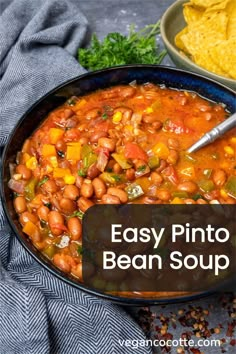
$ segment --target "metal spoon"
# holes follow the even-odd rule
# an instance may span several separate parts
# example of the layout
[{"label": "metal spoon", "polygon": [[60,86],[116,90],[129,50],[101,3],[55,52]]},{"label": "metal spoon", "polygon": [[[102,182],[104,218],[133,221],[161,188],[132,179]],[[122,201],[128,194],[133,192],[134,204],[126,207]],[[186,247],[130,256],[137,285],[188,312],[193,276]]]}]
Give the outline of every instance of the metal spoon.
[{"label": "metal spoon", "polygon": [[236,127],[236,113],[234,113],[234,114],[208,132],[201,138],[195,143],[190,147],[187,150],[188,153],[192,153],[209,144],[216,140],[217,138],[221,137],[224,133],[233,128]]}]

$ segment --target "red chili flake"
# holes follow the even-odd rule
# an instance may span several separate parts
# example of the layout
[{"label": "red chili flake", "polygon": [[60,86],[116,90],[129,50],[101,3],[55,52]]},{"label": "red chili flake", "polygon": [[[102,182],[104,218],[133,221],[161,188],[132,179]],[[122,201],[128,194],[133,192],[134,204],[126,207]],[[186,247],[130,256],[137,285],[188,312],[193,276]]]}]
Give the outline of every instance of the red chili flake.
[{"label": "red chili flake", "polygon": [[230,342],[230,344],[231,346],[235,346],[236,344],[236,339],[232,339]]},{"label": "red chili flake", "polygon": [[200,350],[196,348],[190,348],[190,351],[194,354],[201,354]]},{"label": "red chili flake", "polygon": [[226,331],[226,336],[231,337],[232,337],[234,330],[234,329],[236,325],[236,321],[232,321],[234,322],[228,323],[227,333]]}]

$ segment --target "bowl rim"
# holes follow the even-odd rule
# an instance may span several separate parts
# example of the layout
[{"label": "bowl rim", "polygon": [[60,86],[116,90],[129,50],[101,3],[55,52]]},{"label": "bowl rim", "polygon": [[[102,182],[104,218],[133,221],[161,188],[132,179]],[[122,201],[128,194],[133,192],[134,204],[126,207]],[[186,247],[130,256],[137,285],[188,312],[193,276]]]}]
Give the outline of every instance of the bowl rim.
[{"label": "bowl rim", "polygon": [[[195,63],[190,59],[186,56],[180,54],[180,53],[174,44],[171,43],[167,36],[166,31],[166,22],[168,21],[169,17],[173,11],[177,9],[181,9],[182,5],[185,3],[189,2],[189,0],[176,0],[173,4],[169,6],[162,16],[161,18],[160,27],[160,31],[162,39],[166,47],[170,49],[173,53],[185,63],[189,65],[192,69],[193,70],[197,70],[192,72],[196,74],[199,70],[201,72],[200,76],[201,75],[208,77],[218,82],[217,78],[222,81],[219,81],[220,85],[224,79],[225,83],[226,82],[231,85],[235,85],[236,87],[236,80],[217,74],[206,69]],[[191,70],[189,67],[189,71]]]},{"label": "bowl rim", "polygon": [[206,81],[227,91],[231,94],[235,94],[235,92],[230,88],[222,84],[207,77],[181,69],[162,65],[135,64],[137,65],[129,64],[131,65],[122,65],[85,73],[68,80],[58,85],[39,98],[35,103],[31,105],[14,126],[8,138],[3,150],[0,173],[0,191],[3,208],[5,214],[12,231],[20,243],[24,248],[42,267],[61,280],[76,289],[98,297],[102,300],[108,300],[121,305],[140,306],[160,305],[186,302],[209,296],[216,292],[212,290],[175,297],[160,298],[150,297],[145,298],[143,297],[137,298],[107,294],[90,288],[81,283],[77,283],[70,278],[58,269],[50,262],[46,262],[46,258],[37,254],[41,253],[34,246],[34,250],[28,246],[33,244],[21,237],[17,228],[13,221],[7,206],[7,200],[4,185],[4,172],[8,150],[12,139],[16,133],[19,127],[27,116],[42,102],[50,96],[66,86],[84,78],[91,78],[97,75],[101,75],[105,72],[112,72],[118,70],[126,70],[130,68],[136,69],[141,68],[158,69],[171,72],[179,72],[196,79]]}]

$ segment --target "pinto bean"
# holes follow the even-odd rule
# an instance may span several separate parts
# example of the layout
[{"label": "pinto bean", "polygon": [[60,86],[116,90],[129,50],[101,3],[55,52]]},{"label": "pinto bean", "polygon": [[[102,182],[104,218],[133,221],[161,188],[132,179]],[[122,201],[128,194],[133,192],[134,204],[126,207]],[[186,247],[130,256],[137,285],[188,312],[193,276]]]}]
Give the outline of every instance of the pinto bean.
[{"label": "pinto bean", "polygon": [[23,226],[29,221],[30,221],[35,224],[38,222],[38,217],[34,214],[27,211],[26,211],[22,213],[21,212],[20,219],[19,217],[20,222]]},{"label": "pinto bean", "polygon": [[169,148],[171,149],[175,149],[175,150],[179,148],[179,143],[177,139],[173,138],[169,138],[167,142]]},{"label": "pinto bean", "polygon": [[90,200],[84,197],[80,197],[77,203],[79,208],[82,212],[86,212],[87,209],[94,205],[94,203]]},{"label": "pinto bean", "polygon": [[76,200],[78,199],[80,193],[79,192],[79,188],[77,186],[73,185],[66,185],[63,192],[63,197],[68,198],[75,201]]},{"label": "pinto bean", "polygon": [[93,143],[97,143],[99,139],[103,137],[107,137],[108,133],[107,135],[107,132],[103,131],[97,131],[93,133],[92,134],[90,137],[90,142]]},{"label": "pinto bean", "polygon": [[107,193],[113,196],[115,196],[119,198],[121,202],[121,203],[125,203],[129,200],[128,199],[127,193],[123,190],[115,187],[110,187],[109,189],[108,187]]},{"label": "pinto bean", "polygon": [[21,174],[23,179],[25,180],[29,180],[31,178],[32,174],[31,170],[24,165],[22,164],[20,164],[16,166],[16,172],[17,174]]},{"label": "pinto bean", "polygon": [[93,164],[88,168],[87,175],[88,178],[93,179],[99,175],[100,173],[99,169],[97,167],[95,162],[94,164]]},{"label": "pinto bean", "polygon": [[95,178],[92,182],[92,183],[96,197],[99,199],[103,198],[102,197],[106,192],[106,186],[104,182],[99,178]]},{"label": "pinto bean", "polygon": [[38,207],[37,214],[39,218],[40,219],[46,221],[48,221],[48,215],[50,211],[48,207],[44,206],[41,206],[39,209]]},{"label": "pinto bean", "polygon": [[14,199],[14,207],[17,213],[21,214],[22,213],[26,211],[27,209],[26,199],[23,196],[19,196]]},{"label": "pinto bean", "polygon": [[113,166],[113,169],[114,173],[118,174],[121,173],[122,169],[120,165],[117,163],[116,162]]},{"label": "pinto bean", "polygon": [[104,137],[102,137],[98,139],[98,145],[102,147],[106,148],[111,152],[113,152],[115,150],[116,146],[116,141],[113,139],[108,138]]},{"label": "pinto bean", "polygon": [[79,140],[79,141],[81,145],[85,145],[88,144],[88,138],[86,137],[81,137]]},{"label": "pinto bean", "polygon": [[122,88],[121,89],[119,93],[119,96],[125,98],[129,98],[133,97],[136,91],[136,89],[134,87],[130,86],[126,86]]},{"label": "pinto bean", "polygon": [[92,109],[86,112],[88,113],[85,114],[85,118],[88,120],[94,119],[98,117],[99,117],[99,116],[101,113],[100,108],[94,108]]},{"label": "pinto bean", "polygon": [[150,176],[152,183],[156,185],[160,185],[162,183],[163,179],[163,177],[157,172],[152,172]]},{"label": "pinto bean", "polygon": [[127,180],[132,181],[135,179],[135,170],[132,168],[128,169],[126,171],[126,176]]},{"label": "pinto bean", "polygon": [[161,199],[163,201],[169,201],[171,198],[171,194],[168,190],[164,190],[164,189],[162,190],[157,190],[156,193],[157,198]]},{"label": "pinto bean", "polygon": [[154,122],[151,124],[151,127],[155,129],[155,131],[159,130],[162,126],[163,125],[161,121],[158,120]]},{"label": "pinto bean", "polygon": [[76,186],[79,188],[81,188],[82,184],[84,180],[85,179],[81,176],[77,176],[76,179]]},{"label": "pinto bean", "polygon": [[73,210],[74,212],[76,208],[76,204],[71,199],[67,198],[62,198],[59,202],[60,208],[65,214],[69,214],[73,213]]},{"label": "pinto bean", "polygon": [[170,149],[169,151],[169,155],[167,159],[167,162],[171,164],[176,164],[177,161],[179,157],[178,152],[176,150]]},{"label": "pinto bean", "polygon": [[60,269],[64,272],[66,273],[70,273],[71,271],[71,266],[72,268],[71,261],[70,256],[63,254],[55,254],[53,258],[53,263]]},{"label": "pinto bean", "polygon": [[184,203],[187,204],[192,204],[190,205],[195,204],[196,204],[196,201],[192,199],[188,198],[186,199],[184,199]]},{"label": "pinto bean", "polygon": [[69,118],[74,115],[73,109],[72,111],[70,108],[66,108],[64,111],[64,118],[67,118],[65,119]]},{"label": "pinto bean", "polygon": [[116,195],[104,194],[101,199],[102,203],[107,204],[121,204],[121,202],[119,198],[120,197],[114,196]]},{"label": "pinto bean", "polygon": [[214,171],[212,176],[213,182],[214,182],[216,186],[221,187],[225,184],[227,176],[226,175],[225,171],[221,170],[222,169],[218,169]]},{"label": "pinto bean", "polygon": [[156,114],[151,113],[149,114],[144,114],[142,119],[144,123],[150,124],[156,122],[158,120]]},{"label": "pinto bean", "polygon": [[69,219],[67,223],[68,228],[71,235],[71,239],[75,241],[77,241],[81,238],[82,232],[82,226],[80,221],[77,217],[73,217]]},{"label": "pinto bean", "polygon": [[87,179],[85,179],[81,187],[80,193],[81,195],[82,196],[86,198],[91,198],[93,194],[94,191],[93,186],[91,180]]},{"label": "pinto bean", "polygon": [[196,183],[191,181],[185,181],[187,182],[183,182],[177,185],[177,189],[180,191],[188,192],[189,193],[193,193],[197,191],[198,187]]},{"label": "pinto bean", "polygon": [[64,229],[59,226],[64,226],[64,219],[62,215],[57,211],[50,211],[48,215],[48,220],[49,226],[53,235],[56,236],[58,236],[62,234]]},{"label": "pinto bean", "polygon": [[54,193],[58,190],[58,186],[56,184],[54,180],[50,180],[50,179],[44,183],[41,187],[45,192],[50,193]]}]

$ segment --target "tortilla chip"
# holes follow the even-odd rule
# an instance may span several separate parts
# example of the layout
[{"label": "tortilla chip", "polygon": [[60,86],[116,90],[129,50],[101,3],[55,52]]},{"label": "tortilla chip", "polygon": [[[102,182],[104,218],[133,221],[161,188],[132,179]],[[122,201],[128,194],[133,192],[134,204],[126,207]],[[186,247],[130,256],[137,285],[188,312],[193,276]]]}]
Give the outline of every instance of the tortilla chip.
[{"label": "tortilla chip", "polygon": [[206,13],[210,12],[211,11],[221,10],[225,9],[228,4],[231,0],[223,0],[218,3],[206,8]]},{"label": "tortilla chip", "polygon": [[226,27],[228,19],[228,16],[225,11],[218,11],[211,13],[211,16],[203,16],[201,20],[195,23],[188,26],[188,32],[181,37],[183,44],[187,50],[189,54],[193,56],[199,53],[200,54],[206,51],[209,46],[213,45],[217,41],[226,39]]},{"label": "tortilla chip", "polygon": [[187,33],[188,32],[188,28],[186,26],[183,30],[178,33],[175,37],[175,44],[177,47],[178,48],[184,51],[186,51],[186,48],[183,43],[182,39],[182,35]]},{"label": "tortilla chip", "polygon": [[226,8],[226,11],[229,17],[228,21],[227,32],[227,37],[228,39],[232,37],[236,38],[236,2],[235,0],[231,0],[228,4]]},{"label": "tortilla chip", "polygon": [[226,0],[191,0],[191,3],[196,6],[199,6],[204,8],[208,8],[213,6],[219,3],[221,3],[225,1]]},{"label": "tortilla chip", "polygon": [[188,4],[184,6],[183,11],[184,17],[187,24],[195,23],[195,22],[200,20],[204,12],[204,11],[194,7],[190,5],[188,5],[189,3]]},{"label": "tortilla chip", "polygon": [[234,79],[236,79],[236,38],[230,38],[230,39],[217,43],[209,49],[209,54],[211,59],[220,66],[221,69],[225,71],[228,75]]}]

